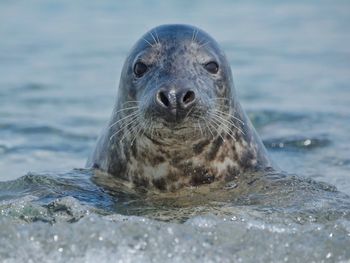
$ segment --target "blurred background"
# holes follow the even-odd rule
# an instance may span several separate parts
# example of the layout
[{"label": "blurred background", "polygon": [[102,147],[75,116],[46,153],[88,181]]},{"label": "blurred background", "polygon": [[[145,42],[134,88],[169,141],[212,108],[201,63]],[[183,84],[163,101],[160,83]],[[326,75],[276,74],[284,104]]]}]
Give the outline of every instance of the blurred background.
[{"label": "blurred background", "polygon": [[335,184],[341,190],[350,194],[350,30],[350,1],[329,1],[323,0],[311,1],[231,1],[227,0],[207,1],[94,1],[90,0],[78,1],[17,1],[1,0],[0,5],[0,181],[17,178],[29,172],[62,171],[83,167],[99,133],[108,120],[112,110],[122,65],[129,50],[139,37],[152,27],[167,23],[183,23],[196,25],[209,33],[221,44],[231,63],[236,87],[241,103],[251,118],[276,164],[285,171]]}]

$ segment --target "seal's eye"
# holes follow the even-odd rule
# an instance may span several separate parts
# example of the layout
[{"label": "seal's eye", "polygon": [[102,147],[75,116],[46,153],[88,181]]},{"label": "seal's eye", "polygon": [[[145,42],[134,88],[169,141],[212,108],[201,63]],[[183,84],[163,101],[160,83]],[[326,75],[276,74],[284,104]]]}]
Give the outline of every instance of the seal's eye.
[{"label": "seal's eye", "polygon": [[216,74],[218,72],[219,68],[218,64],[215,62],[210,62],[206,64],[205,63],[204,67],[207,71],[213,74]]},{"label": "seal's eye", "polygon": [[148,69],[147,65],[145,65],[145,64],[141,62],[137,62],[134,66],[134,72],[137,77],[141,77],[145,74]]}]

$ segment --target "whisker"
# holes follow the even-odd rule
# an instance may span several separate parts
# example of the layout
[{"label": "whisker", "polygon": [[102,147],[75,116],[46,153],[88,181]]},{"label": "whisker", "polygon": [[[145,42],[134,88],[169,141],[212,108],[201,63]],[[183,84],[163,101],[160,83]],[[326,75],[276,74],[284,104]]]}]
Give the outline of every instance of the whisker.
[{"label": "whisker", "polygon": [[188,112],[185,117],[186,118],[189,116],[192,111],[193,111],[194,107],[192,107]]},{"label": "whisker", "polygon": [[128,115],[120,119],[109,126],[109,130],[111,128],[122,121],[133,116],[137,115],[139,112],[139,110],[137,110]]},{"label": "whisker", "polygon": [[135,120],[140,116],[138,115],[134,115],[136,116],[133,116],[129,119],[122,122],[121,123],[120,127],[119,128],[121,129],[127,126],[128,126],[129,123]]},{"label": "whisker", "polygon": [[199,48],[201,48],[209,44],[211,42],[209,41],[205,42],[204,44],[200,44]]},{"label": "whisker", "polygon": [[[123,134],[122,138],[120,140],[121,143],[133,130],[133,128],[137,127],[140,125],[140,121],[139,123],[138,121],[134,127],[131,126],[130,129],[127,130],[127,132]],[[138,120],[138,118],[135,118],[137,119],[133,119],[135,120],[129,123],[124,128],[127,126],[130,126],[130,125],[136,123],[134,122]]]},{"label": "whisker", "polygon": [[144,38],[143,39],[150,47],[154,47],[153,46],[149,41]]},{"label": "whisker", "polygon": [[194,29],[192,36],[192,43],[194,43],[195,42],[197,37],[198,31],[197,29]]},{"label": "whisker", "polygon": [[212,131],[212,128],[211,130],[207,123],[207,121],[204,117],[200,116],[198,117],[201,118],[204,122],[204,123],[206,126],[208,130],[211,134],[213,138],[215,137]]},{"label": "whisker", "polygon": [[212,122],[212,119],[210,119],[208,123],[210,124],[208,125],[211,125],[215,130],[218,136],[219,135],[223,141],[224,143],[225,141],[225,139],[224,139],[219,131]]},{"label": "whisker", "polygon": [[230,99],[226,98],[212,98],[208,99],[209,101],[218,100],[223,100],[230,101]]},{"label": "whisker", "polygon": [[196,30],[196,35],[195,33],[194,41],[196,41],[197,36],[199,32],[199,30]]},{"label": "whisker", "polygon": [[219,121],[220,120],[213,119],[211,120],[219,126],[217,127],[221,127],[225,133],[229,135],[235,142],[237,140],[235,139],[237,138],[233,137],[233,133],[234,133],[232,129],[225,124]]},{"label": "whisker", "polygon": [[151,133],[151,138],[155,137],[154,136],[155,122],[154,124],[153,120],[152,118],[152,122]]},{"label": "whisker", "polygon": [[238,121],[243,125],[245,125],[245,124],[242,120],[237,117],[236,117],[233,115],[229,113],[224,112],[217,109],[214,109],[213,111],[226,116],[231,117]]},{"label": "whisker", "polygon": [[224,118],[220,115],[214,112],[211,113],[211,114],[216,117],[229,124],[233,126],[234,127],[243,134],[245,133],[231,121],[228,120]]},{"label": "whisker", "polygon": [[132,109],[136,109],[140,107],[136,106],[132,106],[134,107],[129,107],[121,109],[115,112],[116,115],[117,113]]},{"label": "whisker", "polygon": [[158,44],[160,44],[160,40],[156,30],[154,30],[156,37],[157,41],[158,39]]},{"label": "whisker", "polygon": [[[138,117],[139,116],[135,116],[134,118],[127,123],[123,123],[123,125],[114,133],[113,134],[110,138],[111,141],[117,134],[118,134],[127,127],[136,122],[134,121],[137,121]],[[124,133],[124,135],[123,138],[125,135]]]},{"label": "whisker", "polygon": [[132,146],[136,138],[136,136],[137,138],[142,129],[142,124],[139,123],[135,128],[139,126],[139,129],[138,127],[137,131],[134,136],[132,140],[130,145]]},{"label": "whisker", "polygon": [[145,123],[143,123],[143,131],[140,137],[142,137],[144,134],[147,129],[148,131],[148,127],[146,126],[150,126],[150,122],[152,121],[149,120]]},{"label": "whisker", "polygon": [[202,127],[201,129],[201,125],[198,119],[197,121],[198,127],[200,131],[202,136],[204,135],[203,132]]},{"label": "whisker", "polygon": [[155,43],[153,44],[157,44],[158,43],[151,30],[150,34],[153,39]]},{"label": "whisker", "polygon": [[140,101],[134,100],[130,100],[125,102],[121,105],[124,105],[130,103],[140,103]]}]

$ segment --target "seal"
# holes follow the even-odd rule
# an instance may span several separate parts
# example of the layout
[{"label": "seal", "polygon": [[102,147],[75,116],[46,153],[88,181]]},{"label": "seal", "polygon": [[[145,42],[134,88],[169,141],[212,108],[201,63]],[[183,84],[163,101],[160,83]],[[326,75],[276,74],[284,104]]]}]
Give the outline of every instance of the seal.
[{"label": "seal", "polygon": [[215,40],[201,29],[188,25],[175,24],[159,26],[149,31],[136,43],[127,57],[122,70],[116,102],[110,121],[99,137],[95,148],[87,163],[87,167],[92,167],[108,173],[115,177],[132,182],[134,187],[152,188],[162,191],[174,191],[185,186],[196,186],[217,181],[231,181],[249,171],[256,171],[272,166],[267,153],[253,126],[240,106],[234,87],[230,65],[224,53]]}]

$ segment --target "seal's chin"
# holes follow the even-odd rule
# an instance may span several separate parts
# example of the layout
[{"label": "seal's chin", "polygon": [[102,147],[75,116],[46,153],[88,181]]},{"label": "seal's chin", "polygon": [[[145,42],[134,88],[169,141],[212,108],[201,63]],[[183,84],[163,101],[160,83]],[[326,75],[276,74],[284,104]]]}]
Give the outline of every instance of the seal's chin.
[{"label": "seal's chin", "polygon": [[201,135],[200,130],[197,124],[197,121],[195,121],[190,117],[184,119],[176,121],[167,121],[162,118],[158,118],[149,120],[147,128],[144,133],[147,137],[160,139],[165,140],[178,139],[176,140],[187,138],[200,138]]}]

